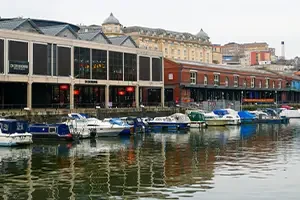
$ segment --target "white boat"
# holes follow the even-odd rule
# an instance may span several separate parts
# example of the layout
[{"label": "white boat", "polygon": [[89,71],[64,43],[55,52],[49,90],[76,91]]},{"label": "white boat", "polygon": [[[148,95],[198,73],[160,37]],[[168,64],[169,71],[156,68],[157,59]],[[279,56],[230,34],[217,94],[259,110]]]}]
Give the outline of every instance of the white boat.
[{"label": "white boat", "polygon": [[87,121],[86,119],[79,119],[71,118],[64,122],[66,124],[69,126],[70,131],[74,136],[79,138],[82,139],[90,138],[92,135],[91,136],[91,131],[88,126]]},{"label": "white boat", "polygon": [[164,117],[156,117],[152,120],[148,121],[149,126],[152,127],[157,127],[161,128],[163,127],[170,128],[183,129],[187,128],[189,123],[190,123],[190,120],[187,115],[179,113],[176,113],[170,116]]},{"label": "white boat", "polygon": [[212,112],[210,113],[204,113],[204,115],[207,126],[223,126],[227,125],[228,120],[219,116],[220,115],[217,115]]},{"label": "white boat", "polygon": [[224,125],[239,125],[241,124],[241,120],[239,114],[238,116],[238,112],[232,109],[222,109],[218,110],[215,110],[214,113],[215,114],[219,115],[221,118],[227,120],[227,123]]},{"label": "white boat", "polygon": [[300,118],[300,109],[294,110],[289,110],[285,108],[281,108],[280,111],[279,115],[281,116],[279,117],[294,118]]},{"label": "white boat", "polygon": [[116,124],[112,124],[108,121],[102,121],[96,118],[87,118],[87,120],[88,126],[95,135],[97,137],[115,137],[119,135],[126,127]]},{"label": "white boat", "polygon": [[27,145],[32,143],[32,134],[28,133],[27,131],[28,123],[24,121],[20,121],[12,119],[1,119],[0,122],[0,146],[12,146]]}]

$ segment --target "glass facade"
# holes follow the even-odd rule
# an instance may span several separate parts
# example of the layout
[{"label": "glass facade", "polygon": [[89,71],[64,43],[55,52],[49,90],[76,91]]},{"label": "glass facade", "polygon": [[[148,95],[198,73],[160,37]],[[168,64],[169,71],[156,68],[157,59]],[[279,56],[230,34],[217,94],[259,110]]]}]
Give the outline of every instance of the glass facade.
[{"label": "glass facade", "polygon": [[4,73],[4,40],[0,40],[0,73]]},{"label": "glass facade", "polygon": [[91,74],[90,55],[90,49],[86,48],[74,47],[74,78],[89,79],[90,79]]},{"label": "glass facade", "polygon": [[107,51],[101,50],[97,50],[93,49],[92,52],[92,79],[107,80]]},{"label": "glass facade", "polygon": [[162,60],[159,58],[152,58],[152,81],[162,81]]},{"label": "glass facade", "polygon": [[70,76],[71,74],[71,49],[66,47],[58,47],[58,51],[57,53],[58,57],[57,61],[58,59],[57,65],[58,63],[57,71],[57,75],[60,76]]},{"label": "glass facade", "polygon": [[[48,62],[49,62],[48,59],[49,59],[48,54],[48,47],[47,45],[39,44],[33,44],[33,74],[38,75],[51,75],[51,64],[49,67]],[[51,62],[51,56],[50,58],[50,64]]]},{"label": "glass facade", "polygon": [[150,59],[151,58],[147,57],[140,56],[139,59],[139,79],[142,80],[146,81],[150,81]]},{"label": "glass facade", "polygon": [[123,53],[118,52],[114,52],[110,51],[109,54],[109,80],[123,80]]},{"label": "glass facade", "polygon": [[105,86],[94,86],[80,85],[76,85],[74,91],[74,99],[75,107],[86,107],[95,108],[95,106],[101,106],[102,108],[105,107]]},{"label": "glass facade", "polygon": [[124,81],[137,81],[137,55],[133,54],[129,54],[125,53],[124,56]]},{"label": "glass facade", "polygon": [[8,55],[9,61],[9,73],[14,74],[28,74],[29,72],[28,52],[28,43],[25,42],[9,41]]}]

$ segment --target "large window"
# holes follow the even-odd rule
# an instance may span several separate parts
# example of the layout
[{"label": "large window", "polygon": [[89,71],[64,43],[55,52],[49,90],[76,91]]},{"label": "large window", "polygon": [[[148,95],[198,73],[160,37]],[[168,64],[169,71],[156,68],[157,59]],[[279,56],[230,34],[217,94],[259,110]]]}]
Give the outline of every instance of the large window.
[{"label": "large window", "polygon": [[[48,65],[48,47],[47,45],[39,44],[33,44],[33,74],[40,75],[51,75],[51,56],[50,59],[50,65]],[[50,51],[51,53],[51,50]]]},{"label": "large window", "polygon": [[206,75],[204,75],[204,85],[207,85],[208,83],[208,76]]},{"label": "large window", "polygon": [[125,53],[124,56],[124,81],[137,81],[137,55],[133,54],[129,54]]},{"label": "large window", "polygon": [[220,84],[220,75],[218,74],[214,74],[214,84],[215,86],[219,86]]},{"label": "large window", "polygon": [[238,87],[239,85],[239,77],[235,75],[234,78],[234,87]]},{"label": "large window", "polygon": [[29,70],[28,55],[28,43],[26,42],[9,41],[9,56],[8,54],[9,62],[9,73],[18,74],[28,74]]},{"label": "large window", "polygon": [[91,68],[90,61],[90,49],[86,48],[75,47],[74,50],[74,76],[75,78],[90,79],[90,72]]},{"label": "large window", "polygon": [[197,72],[190,72],[190,83],[192,84],[196,84],[197,82]]},{"label": "large window", "polygon": [[123,80],[123,53],[118,52],[114,52],[110,51],[109,54],[109,80]]},{"label": "large window", "polygon": [[94,50],[93,48],[92,53],[92,79],[96,79],[105,80],[107,79],[107,51],[101,50]]},{"label": "large window", "polygon": [[58,47],[58,54],[57,52],[58,58],[58,65],[57,69],[58,74],[56,75],[61,76],[70,76],[71,74],[71,49],[66,47]]},{"label": "large window", "polygon": [[265,81],[265,88],[269,88],[269,80],[268,77]]},{"label": "large window", "polygon": [[225,79],[225,87],[228,87],[229,85],[229,78],[227,76]]},{"label": "large window", "polygon": [[146,81],[150,81],[150,58],[148,57],[144,57],[140,56],[139,59],[139,79],[142,80]]},{"label": "large window", "polygon": [[282,83],[281,79],[278,83],[278,89],[281,89],[282,87]]},{"label": "large window", "polygon": [[251,88],[254,88],[255,86],[255,78],[253,76],[251,79]]},{"label": "large window", "polygon": [[0,40],[0,73],[4,73],[4,40]]},{"label": "large window", "polygon": [[246,89],[247,85],[247,79],[245,78],[243,82],[243,87],[245,87]]},{"label": "large window", "polygon": [[162,60],[158,58],[152,58],[152,81],[162,81]]},{"label": "large window", "polygon": [[262,88],[262,81],[259,81],[259,88]]}]

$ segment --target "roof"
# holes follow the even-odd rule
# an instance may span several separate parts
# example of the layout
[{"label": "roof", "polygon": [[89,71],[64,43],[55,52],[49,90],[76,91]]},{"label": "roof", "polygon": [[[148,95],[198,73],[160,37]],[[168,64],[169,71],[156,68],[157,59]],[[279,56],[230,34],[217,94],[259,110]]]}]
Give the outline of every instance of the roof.
[{"label": "roof", "polygon": [[109,17],[106,19],[104,21],[102,25],[111,24],[121,25],[120,24],[120,23],[118,19],[114,17],[113,13],[111,13]]},{"label": "roof", "polygon": [[80,39],[84,40],[91,41],[97,36],[100,34],[106,39],[107,43],[111,44],[111,42],[102,31],[98,30],[100,31],[88,32],[83,32],[78,34],[78,35],[80,38]]},{"label": "roof", "polygon": [[196,36],[202,39],[206,40],[210,39],[209,38],[208,34],[203,31],[203,29],[201,29],[199,33],[196,34]]},{"label": "roof", "polygon": [[123,36],[114,37],[110,37],[109,39],[113,45],[117,45],[122,46],[126,41],[127,40],[129,39],[133,43],[136,48],[138,48],[137,44],[135,43],[133,39],[129,36],[127,36],[123,35]]},{"label": "roof", "polygon": [[61,25],[51,26],[41,27],[42,32],[46,34],[46,35],[57,36],[58,34],[66,29],[69,29],[76,37],[77,35],[77,34],[68,24],[65,24]]},{"label": "roof", "polygon": [[178,38],[179,39],[188,39],[193,38],[191,39],[197,40],[202,39],[197,36],[193,34],[185,32],[179,32],[167,30],[159,28],[152,28],[137,26],[132,26],[128,27],[124,27],[123,30],[124,33],[140,32],[142,31],[146,33],[144,34],[150,34],[163,35],[169,36],[173,35],[173,36]]},{"label": "roof", "polygon": [[1,19],[0,22],[0,29],[16,30],[22,25],[27,22],[31,24],[31,26],[35,28],[35,30],[41,34],[43,33],[33,21],[29,19],[15,18],[11,18],[13,19]]},{"label": "roof", "polygon": [[234,71],[251,72],[265,74],[275,75],[276,74],[267,71],[253,68],[249,68],[239,65],[229,65],[231,66],[225,65],[211,64],[207,63],[194,61],[178,60],[171,60],[174,62],[179,64],[188,65],[199,66],[203,67],[216,68],[228,70]]}]

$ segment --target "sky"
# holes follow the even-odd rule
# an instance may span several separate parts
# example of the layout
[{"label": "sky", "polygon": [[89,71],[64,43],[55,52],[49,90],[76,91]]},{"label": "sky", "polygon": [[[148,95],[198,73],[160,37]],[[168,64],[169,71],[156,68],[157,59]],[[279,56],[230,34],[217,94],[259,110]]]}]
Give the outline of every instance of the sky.
[{"label": "sky", "polygon": [[296,0],[253,0],[249,1],[241,0],[187,0],[183,1],[175,0],[153,0],[149,1],[139,0],[86,0],[82,1],[70,0],[53,0],[49,1],[39,0],[1,0],[0,11],[1,18],[10,17],[38,18],[64,21],[75,24],[97,24],[101,25],[111,12],[115,15],[123,26],[142,26],[154,28],[161,28],[174,31],[183,32],[187,32],[195,34],[202,28],[210,37],[211,42],[215,44],[225,44],[229,42],[247,43],[248,42],[266,42],[272,47],[276,48],[276,55],[281,55],[280,41],[285,41],[285,50],[287,58],[293,58],[300,55],[300,26],[297,24],[300,17],[299,7],[300,1]]}]

